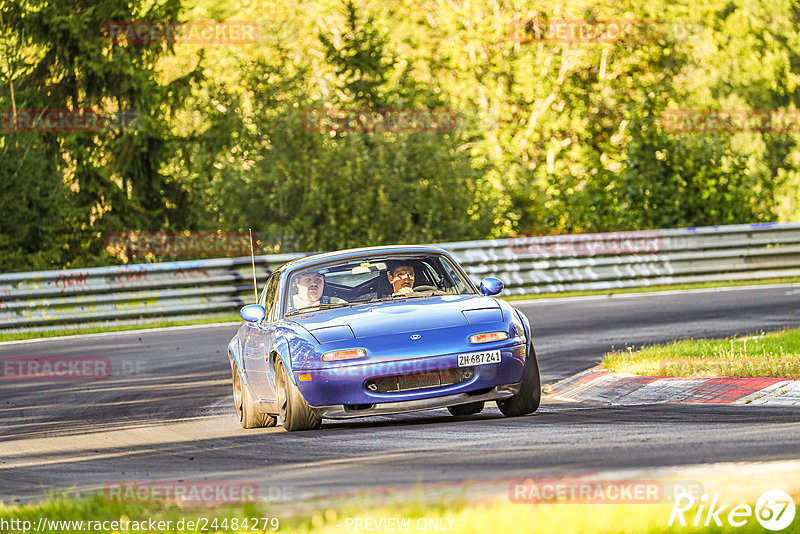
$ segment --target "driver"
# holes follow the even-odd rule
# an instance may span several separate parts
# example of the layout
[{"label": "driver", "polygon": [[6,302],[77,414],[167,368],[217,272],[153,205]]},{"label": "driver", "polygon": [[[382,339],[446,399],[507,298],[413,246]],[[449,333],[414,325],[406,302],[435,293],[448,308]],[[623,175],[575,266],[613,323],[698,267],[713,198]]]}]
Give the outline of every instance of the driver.
[{"label": "driver", "polygon": [[386,272],[389,280],[393,288],[394,295],[399,295],[413,293],[414,291],[415,272],[412,264],[400,262]]}]

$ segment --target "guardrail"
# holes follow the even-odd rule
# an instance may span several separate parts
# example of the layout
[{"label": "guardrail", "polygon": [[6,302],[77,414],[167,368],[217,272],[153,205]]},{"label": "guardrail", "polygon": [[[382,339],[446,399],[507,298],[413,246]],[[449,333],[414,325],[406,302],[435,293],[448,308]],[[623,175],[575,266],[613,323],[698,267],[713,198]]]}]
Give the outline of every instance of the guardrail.
[{"label": "guardrail", "polygon": [[[767,278],[800,276],[800,223],[770,223],[764,224],[516,238],[438,244],[453,254],[475,281],[486,276],[497,276],[505,282],[505,294],[553,293],[571,291],[714,281],[753,280]],[[252,275],[249,257],[130,265],[85,269],[0,274],[0,332],[153,322],[169,318],[182,319],[234,311],[252,299]],[[306,253],[256,256],[255,261],[260,288],[274,268]]]}]

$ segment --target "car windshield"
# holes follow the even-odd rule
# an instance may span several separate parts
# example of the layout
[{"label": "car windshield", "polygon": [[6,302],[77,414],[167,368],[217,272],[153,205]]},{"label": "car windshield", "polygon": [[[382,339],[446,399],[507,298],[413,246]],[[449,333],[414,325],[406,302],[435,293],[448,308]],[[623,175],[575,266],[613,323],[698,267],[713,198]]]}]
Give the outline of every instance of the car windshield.
[{"label": "car windshield", "polygon": [[474,294],[475,290],[457,267],[447,257],[437,254],[385,254],[379,255],[333,260],[300,270],[290,275],[287,281],[287,296],[285,310],[287,315],[343,306],[348,306],[385,300],[423,298],[440,295]]}]

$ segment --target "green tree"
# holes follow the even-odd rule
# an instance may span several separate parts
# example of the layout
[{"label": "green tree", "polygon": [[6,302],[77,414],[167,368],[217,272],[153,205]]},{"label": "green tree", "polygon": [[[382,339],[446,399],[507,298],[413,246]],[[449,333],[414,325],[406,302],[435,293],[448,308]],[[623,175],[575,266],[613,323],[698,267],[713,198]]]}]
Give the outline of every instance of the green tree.
[{"label": "green tree", "polygon": [[[12,64],[3,70],[0,82],[0,108],[92,110],[115,113],[136,113],[139,118],[137,131],[106,129],[98,131],[48,133],[26,138],[31,153],[49,164],[36,164],[36,174],[29,176],[30,182],[47,183],[54,188],[48,197],[65,198],[71,209],[54,211],[67,218],[58,229],[45,226],[39,229],[42,239],[60,243],[60,257],[47,256],[52,267],[109,262],[102,249],[102,233],[113,230],[155,229],[171,225],[183,227],[193,221],[186,194],[181,184],[163,172],[163,167],[174,152],[175,140],[170,132],[170,114],[179,107],[197,72],[193,72],[168,83],[160,83],[156,68],[159,58],[169,53],[171,45],[164,43],[144,46],[114,42],[104,34],[104,24],[110,21],[157,20],[175,20],[181,12],[181,2],[172,0],[157,4],[116,0],[55,1],[44,4],[22,0],[5,0],[0,32],[5,50],[25,47],[25,62]],[[39,193],[35,187],[18,187],[14,177],[5,174],[0,179],[20,197],[30,200]],[[46,267],[41,258],[33,257],[17,267]],[[10,146],[18,132],[11,132],[6,137],[5,145]],[[16,91],[12,104],[11,87]],[[8,221],[12,226],[23,221]]]},{"label": "green tree", "polygon": [[345,22],[344,28],[332,35],[320,31],[318,37],[324,48],[326,63],[331,67],[339,82],[339,87],[351,103],[372,108],[380,108],[389,105],[383,94],[391,70],[395,63],[395,59],[387,50],[387,40],[376,23],[374,16],[368,16],[363,22],[359,20],[359,11],[353,0],[345,0],[342,5]]},{"label": "green tree", "polygon": [[628,146],[626,165],[617,178],[619,209],[614,227],[621,229],[643,229],[743,223],[771,220],[775,201],[772,188],[762,186],[767,182],[764,176],[749,170],[746,155],[737,153],[730,145],[730,136],[708,136],[695,134],[671,135],[664,132],[657,125],[657,115],[650,105],[630,126],[632,138]]},{"label": "green tree", "polygon": [[[489,208],[478,204],[480,172],[475,169],[468,154],[460,150],[459,132],[367,132],[319,131],[304,124],[303,113],[323,109],[311,66],[292,58],[280,38],[262,47],[258,56],[239,66],[242,78],[214,87],[214,109],[197,146],[186,152],[186,161],[195,163],[197,183],[206,182],[207,199],[213,208],[213,220],[228,229],[251,227],[270,241],[282,241],[303,250],[323,250],[388,243],[414,243],[486,237],[492,223]],[[332,64],[322,82],[333,88],[326,107],[360,109],[373,104],[392,107],[446,107],[446,103],[413,79],[407,71],[399,84],[394,84],[393,64],[385,37],[370,16],[361,21],[352,4],[345,4],[345,38],[336,44],[321,36],[320,44],[330,52]]]}]

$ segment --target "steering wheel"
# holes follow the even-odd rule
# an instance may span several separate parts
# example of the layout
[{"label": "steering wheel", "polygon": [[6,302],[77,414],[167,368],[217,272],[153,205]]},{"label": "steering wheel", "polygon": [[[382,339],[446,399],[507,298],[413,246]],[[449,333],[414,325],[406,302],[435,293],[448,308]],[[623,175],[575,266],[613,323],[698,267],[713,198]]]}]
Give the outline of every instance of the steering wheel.
[{"label": "steering wheel", "polygon": [[430,285],[421,285],[413,288],[414,293],[415,292],[432,291],[436,291],[439,290],[435,287]]}]

